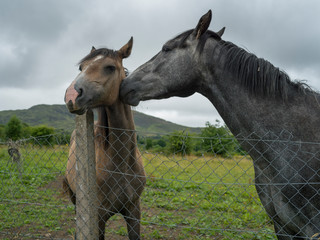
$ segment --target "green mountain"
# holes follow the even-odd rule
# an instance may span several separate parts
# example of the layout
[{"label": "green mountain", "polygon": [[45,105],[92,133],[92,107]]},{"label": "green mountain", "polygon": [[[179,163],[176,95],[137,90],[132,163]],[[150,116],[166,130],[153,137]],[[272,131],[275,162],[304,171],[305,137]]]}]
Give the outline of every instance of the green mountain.
[{"label": "green mountain", "polygon": [[[53,127],[57,129],[61,129],[69,131],[73,129],[75,125],[74,121],[75,115],[71,114],[67,109],[65,105],[37,105],[28,109],[22,110],[12,110],[0,111],[0,124],[6,124],[13,115],[16,115],[22,122],[26,123],[31,126],[41,125],[45,125]],[[134,119],[136,127],[136,130],[143,132],[149,133],[153,132],[158,133],[169,133],[178,130],[187,130],[192,133],[200,133],[201,128],[193,128],[175,124],[165,120],[141,113],[137,111],[133,111]]]}]

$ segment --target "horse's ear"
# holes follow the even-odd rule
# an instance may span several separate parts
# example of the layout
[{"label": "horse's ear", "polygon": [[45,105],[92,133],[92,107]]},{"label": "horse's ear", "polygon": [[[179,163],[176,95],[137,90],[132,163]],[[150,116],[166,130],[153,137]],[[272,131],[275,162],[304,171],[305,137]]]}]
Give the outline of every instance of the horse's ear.
[{"label": "horse's ear", "polygon": [[90,53],[94,52],[96,49],[93,45]]},{"label": "horse's ear", "polygon": [[217,35],[221,37],[222,37],[223,33],[224,35],[225,27],[224,27],[219,31],[218,30]]},{"label": "horse's ear", "polygon": [[131,37],[127,44],[126,44],[119,50],[118,51],[119,54],[121,58],[126,58],[130,56],[133,44],[133,37]]},{"label": "horse's ear", "polygon": [[206,32],[210,24],[212,16],[212,13],[210,9],[206,14],[201,17],[195,29],[194,30],[193,35],[198,39]]}]

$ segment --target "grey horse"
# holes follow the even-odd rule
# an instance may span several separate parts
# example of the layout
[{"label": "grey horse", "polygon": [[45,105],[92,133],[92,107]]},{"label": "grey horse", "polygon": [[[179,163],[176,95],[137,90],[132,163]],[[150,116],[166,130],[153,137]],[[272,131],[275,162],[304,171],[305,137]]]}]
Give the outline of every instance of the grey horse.
[{"label": "grey horse", "polygon": [[274,224],[277,237],[281,240],[319,238],[320,224],[320,94],[300,82],[292,81],[287,74],[275,67],[269,62],[250,53],[230,42],[225,41],[221,38],[225,29],[215,32],[208,30],[212,15],[210,11],[202,17],[195,28],[181,34],[164,44],[161,51],[150,60],[138,68],[122,82],[120,89],[120,97],[124,102],[136,106],[141,101],[152,99],[162,99],[174,96],[187,97],[197,92],[208,98],[218,111],[225,122],[242,146],[252,156],[255,172],[255,186],[264,208]]}]

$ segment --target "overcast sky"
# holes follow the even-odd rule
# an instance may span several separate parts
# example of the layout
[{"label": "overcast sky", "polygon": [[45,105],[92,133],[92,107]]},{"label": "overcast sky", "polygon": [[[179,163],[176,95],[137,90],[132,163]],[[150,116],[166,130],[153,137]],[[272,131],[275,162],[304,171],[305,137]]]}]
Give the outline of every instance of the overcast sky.
[{"label": "overcast sky", "polygon": [[[157,53],[165,42],[180,33],[195,27],[200,17],[210,9],[214,12],[209,30],[217,31],[225,26],[226,30],[223,39],[232,42],[265,59],[287,72],[292,79],[303,79],[316,90],[320,91],[320,1],[314,0],[250,0],[140,0],[119,0],[115,1],[99,0],[86,1],[70,0],[0,0],[0,110],[25,109],[38,104],[63,104],[65,90],[78,73],[77,62],[89,52],[92,46],[119,49],[133,36],[134,42],[131,56],[123,62],[131,72]],[[213,123],[220,118],[211,103],[201,95],[197,94],[190,97],[141,102],[136,110],[187,126],[203,127],[206,121]]]}]

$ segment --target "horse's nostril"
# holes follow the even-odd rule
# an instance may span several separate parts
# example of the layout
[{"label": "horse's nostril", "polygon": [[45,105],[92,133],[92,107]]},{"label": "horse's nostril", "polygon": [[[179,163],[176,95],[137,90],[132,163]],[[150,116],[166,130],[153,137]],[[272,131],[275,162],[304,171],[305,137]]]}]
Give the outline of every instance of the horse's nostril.
[{"label": "horse's nostril", "polygon": [[81,97],[83,93],[83,89],[81,88],[79,88],[78,94],[79,92],[78,97]]}]

